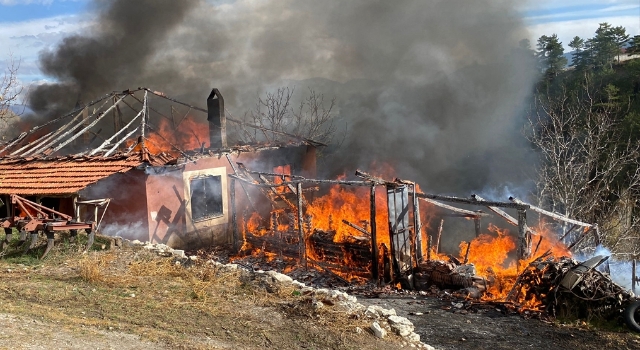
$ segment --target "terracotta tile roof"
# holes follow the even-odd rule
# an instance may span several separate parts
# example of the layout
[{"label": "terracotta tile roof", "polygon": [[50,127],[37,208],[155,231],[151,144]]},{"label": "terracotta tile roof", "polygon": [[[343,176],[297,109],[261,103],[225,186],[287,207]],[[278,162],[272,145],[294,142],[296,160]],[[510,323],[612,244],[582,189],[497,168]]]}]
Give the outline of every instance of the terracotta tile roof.
[{"label": "terracotta tile roof", "polygon": [[116,173],[123,173],[143,163],[139,154],[129,156],[99,157],[76,157],[72,156],[51,158],[8,158],[0,159],[0,194],[42,195],[47,194],[70,194],[75,193],[91,184]]}]

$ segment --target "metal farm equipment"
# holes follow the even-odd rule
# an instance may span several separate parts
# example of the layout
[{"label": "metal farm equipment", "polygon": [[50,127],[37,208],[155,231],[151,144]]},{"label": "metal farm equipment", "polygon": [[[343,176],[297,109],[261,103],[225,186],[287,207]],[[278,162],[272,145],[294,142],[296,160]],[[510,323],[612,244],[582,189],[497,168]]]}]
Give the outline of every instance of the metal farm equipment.
[{"label": "metal farm equipment", "polygon": [[[63,231],[69,231],[73,240],[80,230],[84,229],[88,236],[88,241],[85,250],[90,249],[95,239],[96,221],[91,221],[83,222],[74,220],[71,216],[54,210],[16,195],[11,195],[11,216],[4,219],[1,224],[5,231],[5,240],[0,243],[3,251],[11,240],[13,232],[13,228],[16,228],[20,234],[20,245],[26,244],[24,251],[25,253],[34,248],[38,239],[40,233],[45,233],[47,237],[47,245],[43,255],[39,258],[43,259],[50,251],[54,245],[54,237],[56,232]],[[108,205],[108,200],[102,200],[103,202],[90,201],[83,204],[91,204],[96,206],[96,213],[98,206],[103,205],[105,201]],[[30,234],[30,242],[26,245],[27,234]]]}]

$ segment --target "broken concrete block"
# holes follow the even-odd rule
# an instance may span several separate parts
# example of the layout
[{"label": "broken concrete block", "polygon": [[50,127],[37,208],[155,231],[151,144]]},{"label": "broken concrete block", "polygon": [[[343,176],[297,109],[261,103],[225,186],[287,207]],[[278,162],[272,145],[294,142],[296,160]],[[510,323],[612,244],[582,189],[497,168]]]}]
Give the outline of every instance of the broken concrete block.
[{"label": "broken concrete block", "polygon": [[407,318],[398,316],[389,316],[388,319],[391,329],[397,334],[402,337],[406,337],[414,331],[414,326]]},{"label": "broken concrete block", "polygon": [[276,281],[282,283],[289,283],[293,282],[293,279],[290,277],[286,275],[279,273],[275,271],[267,271],[266,274],[270,276]]},{"label": "broken concrete block", "polygon": [[404,337],[407,340],[413,342],[419,342],[420,340],[420,335],[414,332],[411,332],[410,334]]},{"label": "broken concrete block", "polygon": [[174,257],[182,259],[183,258],[186,256],[184,250],[172,250],[171,253]]},{"label": "broken concrete block", "polygon": [[381,307],[377,305],[370,305],[365,312],[365,316],[367,316],[373,318],[383,317],[386,318],[390,316],[395,316],[397,315],[395,309],[386,309]]},{"label": "broken concrete block", "polygon": [[381,327],[378,323],[379,322],[373,322],[370,328],[375,336],[379,338],[384,338],[386,335],[386,330]]}]

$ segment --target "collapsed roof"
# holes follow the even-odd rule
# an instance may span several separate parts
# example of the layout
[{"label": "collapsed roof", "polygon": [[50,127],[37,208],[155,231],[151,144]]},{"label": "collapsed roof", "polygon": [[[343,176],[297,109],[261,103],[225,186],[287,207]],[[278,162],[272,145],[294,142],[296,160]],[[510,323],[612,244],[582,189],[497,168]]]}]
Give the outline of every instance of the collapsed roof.
[{"label": "collapsed roof", "polygon": [[[226,121],[245,127],[284,135],[297,144],[321,146],[319,142],[243,122],[226,116],[222,96],[216,88],[209,97],[220,110],[213,112],[213,122],[210,101],[208,101],[209,111],[168,97],[163,93],[146,88],[132,90],[109,93],[85,105],[79,106],[69,113],[32,128],[0,146],[0,194],[65,194],[74,193],[87,186],[115,173],[127,171],[145,164],[152,166],[176,164],[179,159],[187,160],[230,152],[247,152],[288,145],[226,145]],[[215,133],[222,135],[223,142],[214,140]],[[209,122],[200,122],[205,116]]]}]

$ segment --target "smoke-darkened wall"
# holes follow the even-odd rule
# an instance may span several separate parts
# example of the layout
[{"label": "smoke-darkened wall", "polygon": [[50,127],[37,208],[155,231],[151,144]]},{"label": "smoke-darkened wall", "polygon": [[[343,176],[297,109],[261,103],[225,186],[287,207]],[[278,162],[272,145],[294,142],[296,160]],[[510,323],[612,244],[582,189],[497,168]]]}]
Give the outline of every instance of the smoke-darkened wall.
[{"label": "smoke-darkened wall", "polygon": [[336,97],[340,128],[348,127],[343,144],[328,162],[319,163],[318,169],[327,171],[326,177],[344,170],[350,172],[358,167],[368,170],[373,161],[391,163],[402,177],[418,180],[429,191],[461,194],[508,182],[523,184],[531,170],[531,157],[521,132],[526,98],[531,90],[534,64],[517,50],[518,41],[528,36],[513,0],[360,0],[338,1],[287,0],[187,1],[152,0],[136,1],[95,1],[93,8],[98,14],[94,29],[66,39],[54,50],[42,53],[41,66],[44,73],[59,80],[59,84],[39,86],[31,96],[32,108],[41,113],[50,113],[72,108],[79,99],[85,102],[109,91],[146,86],[202,106],[211,87],[221,88],[231,115],[239,117],[254,106],[258,97],[267,90],[282,86],[296,86],[296,91],[303,93],[309,87],[329,98]]}]

